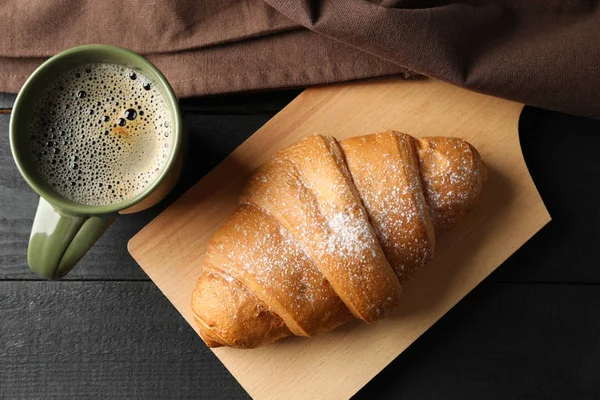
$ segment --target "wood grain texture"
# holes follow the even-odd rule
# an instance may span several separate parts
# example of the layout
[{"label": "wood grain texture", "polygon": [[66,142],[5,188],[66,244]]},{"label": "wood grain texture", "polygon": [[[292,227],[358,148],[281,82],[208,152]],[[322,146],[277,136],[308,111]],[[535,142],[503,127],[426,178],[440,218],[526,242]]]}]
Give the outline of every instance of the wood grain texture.
[{"label": "wood grain texture", "polygon": [[[600,305],[597,295],[600,278],[596,251],[600,218],[597,202],[598,186],[587,183],[597,181],[600,174],[597,154],[600,149],[600,121],[526,107],[520,123],[521,145],[532,176],[553,220],[498,269],[395,360],[356,395],[357,399],[388,399],[405,398],[460,399],[476,397],[488,399],[525,398],[598,398],[600,350],[595,333],[600,330],[595,315]],[[91,282],[0,282],[0,399],[40,399],[125,398],[129,399],[248,398],[245,392],[172,307],[152,283],[136,282],[109,283]],[[24,223],[22,232],[9,226],[21,218],[32,218],[35,207],[35,196],[27,206],[28,187],[10,197],[11,191],[4,189],[12,177],[17,183],[9,150],[0,143],[0,269],[14,257],[22,257],[24,252],[13,248],[19,236],[28,237],[30,225]],[[207,147],[217,143],[222,152],[213,161],[229,152],[219,144],[222,136],[231,140],[230,149],[237,147],[245,137],[236,135],[236,110],[230,115],[209,116],[210,122],[188,115],[192,135],[201,134],[211,139]],[[77,269],[78,279],[146,279],[124,249],[124,243],[116,239],[107,241],[107,249],[124,269],[136,268],[131,275],[115,271],[116,276],[108,276],[99,259],[96,268]],[[15,268],[0,279],[25,279],[34,277]],[[44,327],[54,346],[43,346],[37,327]],[[8,118],[0,115],[0,137],[8,138]],[[491,284],[492,281],[513,282],[555,282],[550,284]],[[197,122],[218,126],[204,131],[194,128]],[[247,102],[259,110],[264,107],[250,95]],[[52,337],[52,332],[71,332],[61,340]],[[0,94],[0,102],[7,98],[9,106],[16,96]],[[127,292],[131,298],[123,302],[116,292]],[[186,171],[192,175],[195,160],[191,160]],[[90,288],[100,284],[104,294]],[[122,220],[123,225],[134,224],[130,218]],[[99,356],[96,343],[104,343]],[[19,201],[6,205],[6,200],[15,198]],[[68,313],[69,319],[59,317],[61,312]],[[85,327],[95,321],[93,331]],[[52,388],[52,397],[47,394],[46,387]],[[144,317],[139,314],[140,306],[146,313]],[[164,348],[153,349],[161,341]],[[207,102],[205,110],[215,109]],[[585,195],[573,197],[572,191]],[[108,327],[98,328],[102,321]]]},{"label": "wood grain texture", "polygon": [[521,144],[524,156],[533,179],[553,220],[499,269],[491,278],[498,281],[518,282],[600,283],[600,272],[597,249],[600,236],[600,215],[598,199],[600,192],[600,163],[598,157],[600,150],[600,121],[533,108],[527,108],[520,120]]},{"label": "wood grain texture", "polygon": [[16,98],[16,94],[0,93],[0,109],[7,109],[12,108],[12,104],[13,105]]},{"label": "wood grain texture", "polygon": [[93,398],[116,399],[165,399],[208,398],[217,392],[219,398],[244,398],[244,391],[232,378],[226,379],[226,370],[199,341],[194,333],[151,282],[106,283],[101,282],[0,282],[0,399],[86,399]]},{"label": "wood grain texture", "polygon": [[[188,133],[189,149],[181,178],[173,192],[156,207],[140,213],[122,217],[113,224],[106,233],[91,249],[79,264],[65,279],[148,280],[147,276],[129,255],[126,248],[127,241],[163,209],[177,198],[228,155],[241,143],[270,118],[271,114],[245,115],[231,115],[226,118],[215,115],[187,114],[184,120]],[[38,279],[27,267],[26,251],[38,197],[24,181],[13,161],[8,140],[2,140],[0,147],[0,279]],[[0,115],[0,134],[7,138],[9,117]]]},{"label": "wood grain texture", "polygon": [[[57,399],[99,398],[122,399],[246,399],[246,394],[151,282],[0,282],[0,399]],[[356,395],[356,399],[386,399],[409,398],[461,399],[475,397],[489,399],[526,398],[594,398],[599,392],[600,348],[596,333],[600,328],[600,293],[595,286],[502,284],[486,281],[472,292],[370,383]]]},{"label": "wood grain texture", "polygon": [[129,248],[133,256],[186,319],[193,325],[190,306],[191,291],[201,270],[200,266],[207,240],[236,206],[238,193],[247,175],[277,150],[315,132],[327,134],[340,138],[393,129],[419,136],[459,136],[469,141],[479,150],[489,169],[489,179],[482,203],[468,218],[438,241],[437,259],[408,285],[401,306],[392,316],[371,326],[353,324],[332,333],[308,340],[292,339],[251,351],[223,348],[214,352],[254,398],[345,398],[351,396],[399,354],[536,232],[549,221],[549,217],[529,176],[519,147],[517,126],[522,105],[469,92],[436,81],[414,81],[380,80],[371,82],[312,89],[306,91],[272,119],[222,163],[130,241]]},{"label": "wood grain texture", "polygon": [[[597,399],[600,394],[600,342],[597,335],[600,319],[597,309],[600,305],[600,291],[597,286],[541,284],[500,284],[487,280],[472,292],[358,393],[355,400],[435,399]],[[535,266],[523,263],[522,269]]]},{"label": "wood grain texture", "polygon": [[185,98],[180,100],[181,106],[185,113],[206,114],[233,115],[248,114],[274,114],[278,112],[297,96],[301,93],[301,90],[285,90],[285,91],[233,94],[209,96],[197,98]]}]

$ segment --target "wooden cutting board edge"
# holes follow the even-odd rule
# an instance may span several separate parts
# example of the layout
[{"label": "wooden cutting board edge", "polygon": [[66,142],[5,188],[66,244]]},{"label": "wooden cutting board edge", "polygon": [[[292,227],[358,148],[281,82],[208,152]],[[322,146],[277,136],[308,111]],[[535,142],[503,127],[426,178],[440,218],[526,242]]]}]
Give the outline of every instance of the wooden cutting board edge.
[{"label": "wooden cutting board edge", "polygon": [[[186,208],[186,198],[193,198],[197,192],[202,191],[202,182],[209,182],[219,177],[219,171],[233,161],[254,164],[256,160],[248,160],[246,153],[255,154],[255,151],[247,151],[252,148],[261,149],[269,146],[270,137],[258,134],[268,125],[270,130],[284,132],[295,129],[296,125],[301,123],[323,105],[330,102],[337,96],[344,93],[348,85],[339,84],[310,89],[303,92],[279,113],[238,148],[218,166],[203,178],[200,183],[188,191],[162,214],[131,239],[128,245],[130,252],[139,263],[142,256],[139,252],[138,240],[143,240],[142,232],[157,229],[163,229],[169,220],[169,212],[176,212],[179,204]],[[440,311],[429,325],[415,335],[415,339],[425,331],[492,272],[495,268],[477,276],[476,282],[454,302],[445,309]],[[406,348],[404,347],[388,357],[376,368],[371,368],[368,379],[345,393],[350,395],[354,393]],[[535,218],[539,223],[535,226],[530,226],[531,230],[526,235],[531,237],[549,221],[550,217],[542,202],[542,209],[536,210],[541,213]],[[256,387],[239,378],[239,371],[225,364],[250,394],[256,393]],[[159,283],[154,268],[145,268],[148,274],[156,283],[166,296],[170,297],[168,293],[162,288],[168,285]],[[287,108],[303,109],[303,113],[292,119],[286,117]],[[285,147],[298,139],[292,136],[286,143],[286,137],[284,136],[277,140],[277,147]],[[197,331],[189,313],[181,312],[191,325]],[[502,262],[518,249],[517,247],[508,252]],[[351,84],[355,86],[372,84],[370,82]],[[386,83],[386,79],[379,79],[375,82]],[[523,106],[519,105],[518,110],[519,115]],[[534,183],[528,173],[527,179]],[[195,282],[195,277],[190,277],[191,282]],[[395,79],[391,79],[391,83],[397,83]],[[223,351],[217,349],[217,355]],[[187,291],[182,288],[182,293]]]}]

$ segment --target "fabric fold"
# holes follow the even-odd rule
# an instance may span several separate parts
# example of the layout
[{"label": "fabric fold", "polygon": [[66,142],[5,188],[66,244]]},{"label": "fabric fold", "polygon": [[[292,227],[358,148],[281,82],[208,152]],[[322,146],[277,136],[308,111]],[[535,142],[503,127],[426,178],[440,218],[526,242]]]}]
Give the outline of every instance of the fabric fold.
[{"label": "fabric fold", "polygon": [[[163,72],[173,87],[178,96],[183,97],[310,86],[359,79],[400,74],[407,77],[412,75],[406,69],[353,48],[341,45],[336,41],[307,30],[300,30],[252,39],[220,46],[215,46],[198,51],[186,51],[164,54],[146,54],[145,56]],[[30,73],[45,59],[41,58],[0,58],[0,91],[17,92]]]},{"label": "fabric fold", "polygon": [[549,0],[542,2],[524,2],[520,0],[428,0],[209,0],[198,2],[188,0],[150,1],[134,0],[127,2],[83,0],[76,2],[65,0],[25,0],[18,2],[0,2],[0,17],[5,22],[0,29],[0,91],[17,92],[28,76],[45,58],[76,45],[92,43],[114,44],[144,54],[163,71],[180,97],[307,86],[398,74],[405,77],[423,75],[445,81],[464,88],[545,108],[600,118],[600,104],[594,98],[600,90],[600,49],[596,44],[600,38],[600,10],[595,3],[569,0]]},{"label": "fabric fold", "polygon": [[600,52],[597,43],[600,38],[600,10],[595,2],[552,0],[541,2],[525,2],[517,0],[494,0],[462,1],[434,0],[426,2],[413,0],[383,1],[349,0],[298,1],[292,0],[265,0],[272,6],[291,19],[314,31],[418,73],[476,91],[550,109],[590,116],[600,117],[600,103],[592,100],[600,88],[599,70]]}]

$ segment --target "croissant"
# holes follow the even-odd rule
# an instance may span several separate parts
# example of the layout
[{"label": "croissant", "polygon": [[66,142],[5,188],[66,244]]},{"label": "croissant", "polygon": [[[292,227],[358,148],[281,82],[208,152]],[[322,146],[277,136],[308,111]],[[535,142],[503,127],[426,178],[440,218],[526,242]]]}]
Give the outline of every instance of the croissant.
[{"label": "croissant", "polygon": [[337,141],[333,137],[314,135],[280,151],[254,172],[240,196],[240,205],[209,241],[201,275],[192,296],[192,310],[201,336],[209,347],[227,346],[243,348],[253,348],[292,335],[308,337],[331,330],[354,318],[370,323],[385,316],[399,303],[403,285],[433,257],[436,233],[450,228],[478,202],[486,176],[486,169],[476,149],[462,139],[445,137],[414,138],[406,134],[389,131]]}]

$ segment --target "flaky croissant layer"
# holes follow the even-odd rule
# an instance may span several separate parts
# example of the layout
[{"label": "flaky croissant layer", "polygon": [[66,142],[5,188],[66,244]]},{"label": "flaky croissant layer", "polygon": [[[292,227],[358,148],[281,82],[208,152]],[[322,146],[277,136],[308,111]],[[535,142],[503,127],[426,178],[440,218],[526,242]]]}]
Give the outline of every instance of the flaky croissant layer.
[{"label": "flaky croissant layer", "polygon": [[368,323],[384,317],[398,304],[403,284],[434,256],[435,233],[450,228],[478,202],[487,175],[477,150],[459,138],[435,137],[418,139],[402,133],[388,131],[382,133],[345,139],[339,142],[331,137],[314,135],[280,151],[253,173],[240,197],[240,206],[225,222],[209,242],[202,273],[192,297],[193,313],[202,337],[210,347],[226,346],[251,348],[272,342],[288,335],[310,336],[333,329],[355,317]]}]

